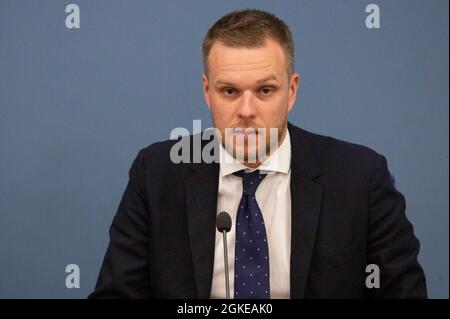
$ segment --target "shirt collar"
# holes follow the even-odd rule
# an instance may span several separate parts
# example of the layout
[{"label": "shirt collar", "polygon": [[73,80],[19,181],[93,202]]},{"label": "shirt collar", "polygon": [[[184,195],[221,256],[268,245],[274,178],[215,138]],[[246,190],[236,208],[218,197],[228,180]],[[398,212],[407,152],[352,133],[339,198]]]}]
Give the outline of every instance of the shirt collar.
[{"label": "shirt collar", "polygon": [[291,155],[291,142],[290,137],[289,130],[286,130],[286,134],[284,139],[280,146],[258,167],[254,169],[248,167],[239,162],[230,154],[226,151],[222,144],[220,144],[220,176],[223,177],[241,170],[252,171],[256,170],[261,170],[271,172],[278,172],[286,174],[290,171]]}]

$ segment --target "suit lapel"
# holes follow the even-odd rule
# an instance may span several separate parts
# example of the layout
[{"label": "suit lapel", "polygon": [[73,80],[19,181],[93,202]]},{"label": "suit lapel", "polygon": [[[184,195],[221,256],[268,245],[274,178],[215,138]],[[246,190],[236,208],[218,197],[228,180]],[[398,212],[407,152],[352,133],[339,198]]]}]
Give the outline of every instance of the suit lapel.
[{"label": "suit lapel", "polygon": [[291,180],[291,253],[290,269],[291,298],[304,298],[310,264],[313,251],[321,206],[323,189],[321,185],[314,181],[321,173],[313,156],[310,142],[307,138],[302,130],[289,124],[288,126],[292,141]]},{"label": "suit lapel", "polygon": [[197,288],[198,298],[209,298],[211,289],[214,261],[215,239],[215,225],[217,205],[217,200],[219,169],[219,163],[211,164],[192,164],[196,173],[185,181],[186,203],[189,237],[192,256],[195,279]]}]

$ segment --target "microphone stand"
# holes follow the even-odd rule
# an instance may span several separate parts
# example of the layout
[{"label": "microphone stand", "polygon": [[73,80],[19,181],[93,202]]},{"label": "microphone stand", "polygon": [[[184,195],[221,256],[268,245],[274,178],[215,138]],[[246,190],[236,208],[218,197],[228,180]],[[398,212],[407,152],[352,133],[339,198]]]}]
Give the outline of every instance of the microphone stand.
[{"label": "microphone stand", "polygon": [[227,240],[226,231],[224,230],[222,231],[223,237],[224,255],[225,276],[226,292],[226,299],[230,299],[230,295],[229,278],[228,260],[227,247]]}]

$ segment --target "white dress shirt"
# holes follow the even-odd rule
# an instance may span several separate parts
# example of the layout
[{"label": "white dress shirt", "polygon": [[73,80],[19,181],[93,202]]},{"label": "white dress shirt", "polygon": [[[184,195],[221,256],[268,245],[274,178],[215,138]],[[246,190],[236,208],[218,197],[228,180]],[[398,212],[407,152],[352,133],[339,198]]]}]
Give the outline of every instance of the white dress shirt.
[{"label": "white dress shirt", "polygon": [[[291,145],[289,133],[286,129],[286,135],[279,148],[272,153],[257,169],[268,171],[266,176],[260,184],[255,194],[258,205],[261,209],[265,224],[269,251],[270,283],[270,292],[271,298],[290,298],[290,259],[291,237],[291,196],[290,187],[291,171],[290,167],[291,157]],[[239,203],[242,196],[242,179],[232,174],[240,170],[253,171],[237,161],[220,145],[220,167],[217,206],[217,214],[223,211],[229,212],[232,222],[232,229],[227,234],[227,242],[230,288],[230,297],[234,297],[234,269],[236,217]],[[211,293],[210,298],[226,298],[224,266],[223,237],[216,229],[214,267]]]}]

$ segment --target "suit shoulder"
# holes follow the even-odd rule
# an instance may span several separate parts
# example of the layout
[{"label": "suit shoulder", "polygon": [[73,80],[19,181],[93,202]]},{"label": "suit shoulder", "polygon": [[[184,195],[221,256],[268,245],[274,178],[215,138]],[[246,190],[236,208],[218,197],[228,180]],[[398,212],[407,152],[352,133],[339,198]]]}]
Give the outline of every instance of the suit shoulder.
[{"label": "suit shoulder", "polygon": [[384,158],[383,156],[372,149],[366,146],[332,137],[330,136],[322,135],[302,130],[302,132],[309,141],[313,148],[316,159],[324,163],[331,163],[345,165],[346,167],[353,165],[353,167],[365,168],[372,171],[380,160]]},{"label": "suit shoulder", "polygon": [[344,153],[348,153],[352,155],[370,156],[371,157],[379,155],[376,151],[364,145],[359,144],[339,139],[334,137],[323,135],[318,134],[310,132],[304,131],[315,144],[324,146],[328,146],[330,151],[335,151]]},{"label": "suit shoulder", "polygon": [[143,157],[155,157],[167,155],[170,151],[171,147],[176,143],[177,143],[177,140],[165,140],[163,141],[159,141],[151,144],[141,149],[139,152]]},{"label": "suit shoulder", "polygon": [[140,163],[148,169],[153,169],[160,170],[167,167],[172,163],[170,159],[170,151],[172,147],[178,140],[166,140],[153,143],[143,148],[139,151],[137,156],[136,161]]}]

